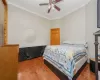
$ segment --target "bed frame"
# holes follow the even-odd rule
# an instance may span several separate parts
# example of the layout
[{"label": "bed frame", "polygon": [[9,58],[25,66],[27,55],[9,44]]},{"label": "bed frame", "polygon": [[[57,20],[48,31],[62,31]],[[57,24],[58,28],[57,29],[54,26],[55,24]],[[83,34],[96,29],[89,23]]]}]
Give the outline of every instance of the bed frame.
[{"label": "bed frame", "polygon": [[[49,67],[52,72],[61,80],[69,80],[67,76],[59,70],[46,60],[44,60],[44,64]],[[86,61],[79,71],[75,74],[72,80],[76,80],[77,78],[80,74],[87,64],[87,61]]]}]

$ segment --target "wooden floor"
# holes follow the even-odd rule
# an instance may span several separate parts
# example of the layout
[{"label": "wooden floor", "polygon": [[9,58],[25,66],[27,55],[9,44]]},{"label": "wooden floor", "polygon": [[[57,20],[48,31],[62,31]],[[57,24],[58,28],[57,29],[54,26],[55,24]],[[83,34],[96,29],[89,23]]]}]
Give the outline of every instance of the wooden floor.
[{"label": "wooden floor", "polygon": [[[48,67],[44,64],[43,59],[42,57],[38,58],[35,59],[22,62],[19,63],[18,68],[18,80],[60,80]],[[89,63],[82,72],[80,76],[79,76],[77,80],[95,80],[95,77],[93,73],[91,71],[90,73],[89,67]]]}]

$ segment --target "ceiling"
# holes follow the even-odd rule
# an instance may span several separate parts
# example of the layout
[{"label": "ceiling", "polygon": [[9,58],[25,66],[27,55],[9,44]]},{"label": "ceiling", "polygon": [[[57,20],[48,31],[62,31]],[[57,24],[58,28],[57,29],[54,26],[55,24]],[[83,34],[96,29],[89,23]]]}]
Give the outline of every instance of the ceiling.
[{"label": "ceiling", "polygon": [[57,7],[58,5],[61,9],[61,10],[59,13],[58,11],[54,9],[55,10],[50,10],[52,11],[48,14],[47,12],[48,8],[48,6],[39,6],[40,3],[47,3],[50,1],[48,0],[7,0],[8,4],[11,4],[23,9],[28,11],[32,13],[34,13],[42,17],[49,19],[49,20],[61,18],[65,16],[66,15],[67,15],[72,12],[87,4],[90,0],[63,0],[62,2],[58,3],[57,2]]}]

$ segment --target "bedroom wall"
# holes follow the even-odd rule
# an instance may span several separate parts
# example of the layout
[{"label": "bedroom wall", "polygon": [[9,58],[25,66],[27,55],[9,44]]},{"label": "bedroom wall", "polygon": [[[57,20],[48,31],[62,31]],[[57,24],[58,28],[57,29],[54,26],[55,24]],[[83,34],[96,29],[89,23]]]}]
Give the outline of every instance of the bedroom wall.
[{"label": "bedroom wall", "polygon": [[57,20],[53,20],[51,24],[52,24],[52,27],[51,28],[59,27],[61,30],[61,42],[66,41],[64,40],[71,41],[75,41],[73,42],[78,41],[83,41],[81,42],[85,41],[85,7],[83,7],[81,8],[66,16],[62,18]]},{"label": "bedroom wall", "polygon": [[34,14],[30,13],[26,11],[16,7],[12,5],[8,5],[8,43],[11,44],[19,44],[21,48],[22,47],[36,46],[49,44],[49,39],[50,41],[49,37],[50,33],[49,35],[50,27],[50,21],[44,18],[38,16]]},{"label": "bedroom wall", "polygon": [[95,56],[95,50],[94,43],[95,39],[94,41],[94,37],[93,33],[99,30],[100,30],[100,29],[97,28],[97,0],[91,0],[87,6],[86,7],[86,41],[88,41],[88,43],[89,49],[88,47],[89,53],[89,57],[94,58]]}]

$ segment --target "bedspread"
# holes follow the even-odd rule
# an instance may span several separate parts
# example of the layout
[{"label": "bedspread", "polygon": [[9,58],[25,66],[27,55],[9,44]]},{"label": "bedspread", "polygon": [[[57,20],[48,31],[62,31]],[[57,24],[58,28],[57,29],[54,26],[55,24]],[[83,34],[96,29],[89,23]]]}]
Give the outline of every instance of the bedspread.
[{"label": "bedspread", "polygon": [[82,47],[71,46],[57,45],[52,46],[54,45],[51,46],[47,46],[45,50],[43,55],[44,59],[48,59],[47,60],[56,64],[56,63],[60,65],[57,65],[63,72],[64,73],[68,76],[70,80],[72,79],[74,75],[75,61],[74,56],[76,59],[77,56],[82,55],[84,55],[79,53],[85,53],[86,52],[84,48]]},{"label": "bedspread", "polygon": [[75,62],[73,58],[74,54],[74,52],[72,50],[65,46],[47,46],[44,52],[44,55],[43,56],[47,58],[51,59],[61,65],[63,67],[61,67],[64,73],[67,74],[70,79],[72,79],[72,78],[74,74],[73,71],[74,73]]}]

